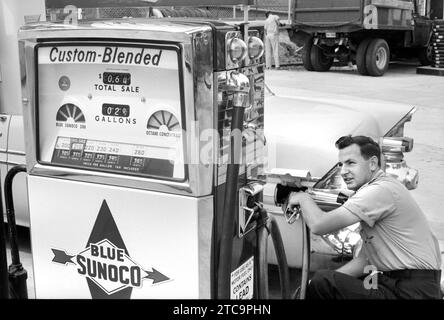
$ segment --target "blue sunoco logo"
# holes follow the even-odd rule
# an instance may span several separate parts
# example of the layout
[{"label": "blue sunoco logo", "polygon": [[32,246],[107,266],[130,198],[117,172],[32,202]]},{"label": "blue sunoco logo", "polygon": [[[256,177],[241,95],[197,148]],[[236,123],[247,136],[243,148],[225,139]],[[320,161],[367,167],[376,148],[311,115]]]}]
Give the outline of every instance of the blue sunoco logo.
[{"label": "blue sunoco logo", "polygon": [[107,204],[104,199],[90,237],[84,250],[75,255],[71,255],[62,250],[51,248],[54,255],[53,262],[59,264],[76,266],[78,274],[86,278],[91,294],[92,298],[97,299],[111,298],[126,299],[131,298],[132,288],[141,288],[143,284],[144,280],[152,280],[152,284],[159,284],[171,279],[164,275],[154,268],[150,271],[146,270],[131,258],[128,252]]}]

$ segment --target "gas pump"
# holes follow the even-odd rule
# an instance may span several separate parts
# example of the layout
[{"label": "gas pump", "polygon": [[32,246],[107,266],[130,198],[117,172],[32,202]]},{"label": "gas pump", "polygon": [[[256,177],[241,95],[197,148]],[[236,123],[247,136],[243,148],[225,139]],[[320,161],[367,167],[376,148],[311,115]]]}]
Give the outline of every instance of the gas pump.
[{"label": "gas pump", "polygon": [[[261,297],[259,287],[264,287],[259,274],[267,260],[257,256],[266,241],[258,241],[258,234],[269,221],[260,205],[262,189],[260,180],[264,141],[263,132],[264,63],[261,27],[204,21],[127,19],[120,21],[79,22],[77,26],[52,23],[29,24],[19,32],[19,46],[24,68],[23,99],[31,237],[36,298],[215,298],[248,299]],[[274,240],[280,235],[274,230]]]}]

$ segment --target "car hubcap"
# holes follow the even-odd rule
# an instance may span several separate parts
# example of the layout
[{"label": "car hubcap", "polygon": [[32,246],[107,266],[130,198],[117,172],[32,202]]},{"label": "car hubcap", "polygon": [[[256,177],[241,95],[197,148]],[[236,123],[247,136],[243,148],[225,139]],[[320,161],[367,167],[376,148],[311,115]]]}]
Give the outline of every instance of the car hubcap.
[{"label": "car hubcap", "polygon": [[429,62],[431,62],[433,58],[432,56],[433,52],[432,46],[430,45],[429,45],[426,50],[426,56]]}]

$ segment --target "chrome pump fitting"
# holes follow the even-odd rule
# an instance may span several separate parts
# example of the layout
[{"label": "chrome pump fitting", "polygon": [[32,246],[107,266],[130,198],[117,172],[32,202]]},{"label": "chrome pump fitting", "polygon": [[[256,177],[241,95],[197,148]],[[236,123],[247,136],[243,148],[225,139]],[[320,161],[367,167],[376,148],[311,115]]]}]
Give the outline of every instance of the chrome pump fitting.
[{"label": "chrome pump fitting", "polygon": [[223,90],[234,94],[233,99],[233,107],[246,107],[248,103],[249,94],[250,90],[250,82],[247,76],[237,71],[232,71],[227,73],[222,85]]}]

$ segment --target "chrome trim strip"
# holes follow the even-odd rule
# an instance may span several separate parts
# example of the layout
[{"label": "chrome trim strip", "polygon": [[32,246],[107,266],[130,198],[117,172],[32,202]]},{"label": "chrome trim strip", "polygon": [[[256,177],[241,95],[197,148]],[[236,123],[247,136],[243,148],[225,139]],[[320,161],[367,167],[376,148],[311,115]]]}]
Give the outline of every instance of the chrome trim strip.
[{"label": "chrome trim strip", "polygon": [[[9,155],[25,156],[26,156],[26,153],[23,151],[8,150],[7,153]],[[0,152],[4,151],[0,149]]]},{"label": "chrome trim strip", "polygon": [[198,238],[199,272],[199,299],[211,299],[211,284],[212,266],[211,259],[213,227],[214,211],[214,206],[213,204],[214,200],[213,196],[203,199],[198,202]]},{"label": "chrome trim strip", "polygon": [[11,165],[20,165],[24,164],[23,162],[7,161],[0,161],[0,164]]},{"label": "chrome trim strip", "polygon": [[417,110],[417,108],[416,107],[412,107],[412,109],[404,116],[389,130],[383,136],[383,137],[387,137],[388,136],[393,135],[393,131],[395,131],[395,129],[406,122],[410,121],[413,115]]},{"label": "chrome trim strip", "polygon": [[190,34],[209,27],[201,24],[187,24],[179,21],[175,23],[168,21],[149,21],[141,19],[133,19],[129,20],[121,19],[116,20],[99,21],[92,21],[89,23],[81,23],[77,25],[67,25],[60,23],[43,22],[37,24],[24,26],[20,30],[18,38],[20,40],[37,38],[41,39],[70,38],[91,38],[91,34],[96,38],[115,38],[133,40],[147,40],[151,39],[157,41],[161,38],[163,41],[180,42],[185,42],[189,41]]}]

